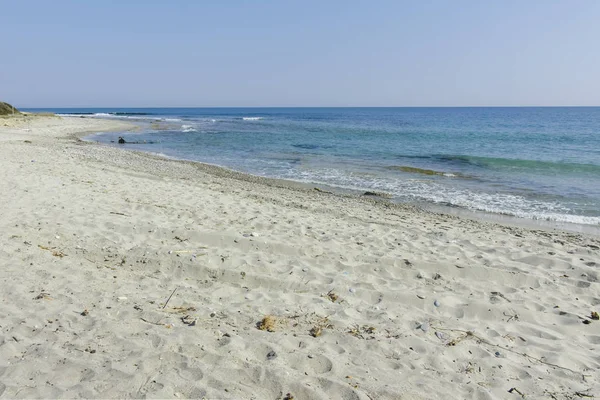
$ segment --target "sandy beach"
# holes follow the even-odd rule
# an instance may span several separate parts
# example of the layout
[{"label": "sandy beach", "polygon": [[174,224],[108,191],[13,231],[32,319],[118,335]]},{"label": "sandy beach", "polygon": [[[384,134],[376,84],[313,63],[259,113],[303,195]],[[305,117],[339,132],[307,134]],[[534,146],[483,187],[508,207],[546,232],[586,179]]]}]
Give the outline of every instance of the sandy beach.
[{"label": "sandy beach", "polygon": [[345,196],[231,172],[217,167],[167,159],[81,141],[84,132],[133,130],[133,125],[112,119],[32,117],[0,118],[0,235],[0,398],[172,398],[243,399],[573,399],[600,396],[600,322],[591,313],[600,312],[600,239],[593,235],[509,226],[434,213],[362,196]]}]

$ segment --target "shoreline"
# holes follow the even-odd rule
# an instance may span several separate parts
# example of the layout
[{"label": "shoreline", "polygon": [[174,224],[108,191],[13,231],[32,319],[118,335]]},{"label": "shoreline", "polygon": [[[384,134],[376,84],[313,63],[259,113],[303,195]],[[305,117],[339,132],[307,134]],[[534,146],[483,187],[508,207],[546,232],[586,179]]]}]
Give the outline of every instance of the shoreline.
[{"label": "shoreline", "polygon": [[[303,189],[309,191],[317,189],[338,196],[353,198],[360,201],[364,200],[380,202],[401,207],[406,207],[423,212],[468,219],[472,221],[502,225],[518,228],[562,232],[576,233],[600,238],[600,226],[596,225],[550,220],[525,218],[512,215],[508,215],[448,206],[422,201],[409,202],[393,201],[388,198],[389,194],[384,192],[369,196],[365,196],[363,190],[339,187],[325,184],[299,181],[288,179],[266,177],[235,170],[225,166],[205,162],[173,157],[154,152],[130,149],[123,147],[114,146],[91,140],[91,136],[99,132],[88,132],[73,136],[80,140],[99,145],[176,162],[195,163],[202,167],[205,167],[204,171],[221,177],[225,176],[244,181],[282,188],[297,189]],[[137,129],[142,129],[143,121],[124,121]],[[113,119],[97,117],[82,117],[86,118],[113,121]],[[68,118],[82,118],[80,117],[64,117]]]},{"label": "shoreline", "polygon": [[591,314],[600,310],[600,240],[592,235],[512,226],[442,214],[360,196],[330,194],[305,186],[292,188],[288,184],[191,161],[182,161],[81,141],[90,131],[127,129],[130,124],[90,118],[33,117],[28,121],[0,127],[0,176],[4,185],[0,223],[5,245],[0,250],[0,364],[0,398],[53,397],[118,398],[128,397],[258,399],[283,399],[288,392],[296,399],[394,399],[505,398],[515,390],[532,398],[573,396],[600,392],[600,323]]}]

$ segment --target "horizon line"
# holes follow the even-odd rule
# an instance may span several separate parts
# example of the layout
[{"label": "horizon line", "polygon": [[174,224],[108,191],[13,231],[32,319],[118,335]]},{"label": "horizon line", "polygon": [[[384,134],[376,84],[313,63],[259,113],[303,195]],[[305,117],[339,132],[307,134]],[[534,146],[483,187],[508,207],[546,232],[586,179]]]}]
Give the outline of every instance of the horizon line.
[{"label": "horizon line", "polygon": [[115,108],[123,108],[154,109],[196,108],[598,108],[600,105],[478,105],[474,106],[468,105],[463,105],[459,106],[36,106],[14,107],[20,109],[70,109]]}]

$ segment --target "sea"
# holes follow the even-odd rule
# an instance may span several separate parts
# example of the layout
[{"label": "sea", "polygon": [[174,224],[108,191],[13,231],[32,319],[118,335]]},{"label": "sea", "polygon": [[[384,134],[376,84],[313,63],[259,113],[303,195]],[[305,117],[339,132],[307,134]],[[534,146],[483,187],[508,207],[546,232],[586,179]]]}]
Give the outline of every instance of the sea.
[{"label": "sea", "polygon": [[[100,118],[127,119],[140,125],[139,132],[99,133],[87,138],[104,144],[155,153],[166,157],[204,162],[255,175],[296,181],[348,191],[386,193],[394,201],[531,220],[600,226],[600,107],[478,107],[474,108],[125,108],[31,109],[25,111],[50,111],[58,114]],[[126,144],[117,144],[120,135],[126,140]]]}]

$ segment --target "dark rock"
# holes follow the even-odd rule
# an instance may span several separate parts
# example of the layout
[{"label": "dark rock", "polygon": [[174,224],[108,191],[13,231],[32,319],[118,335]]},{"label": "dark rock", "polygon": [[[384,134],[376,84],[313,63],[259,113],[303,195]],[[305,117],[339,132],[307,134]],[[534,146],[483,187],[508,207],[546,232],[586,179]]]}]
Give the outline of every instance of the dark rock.
[{"label": "dark rock", "polygon": [[390,194],[382,192],[368,191],[367,191],[362,194],[365,196],[371,196],[385,198],[390,198],[392,197]]}]

